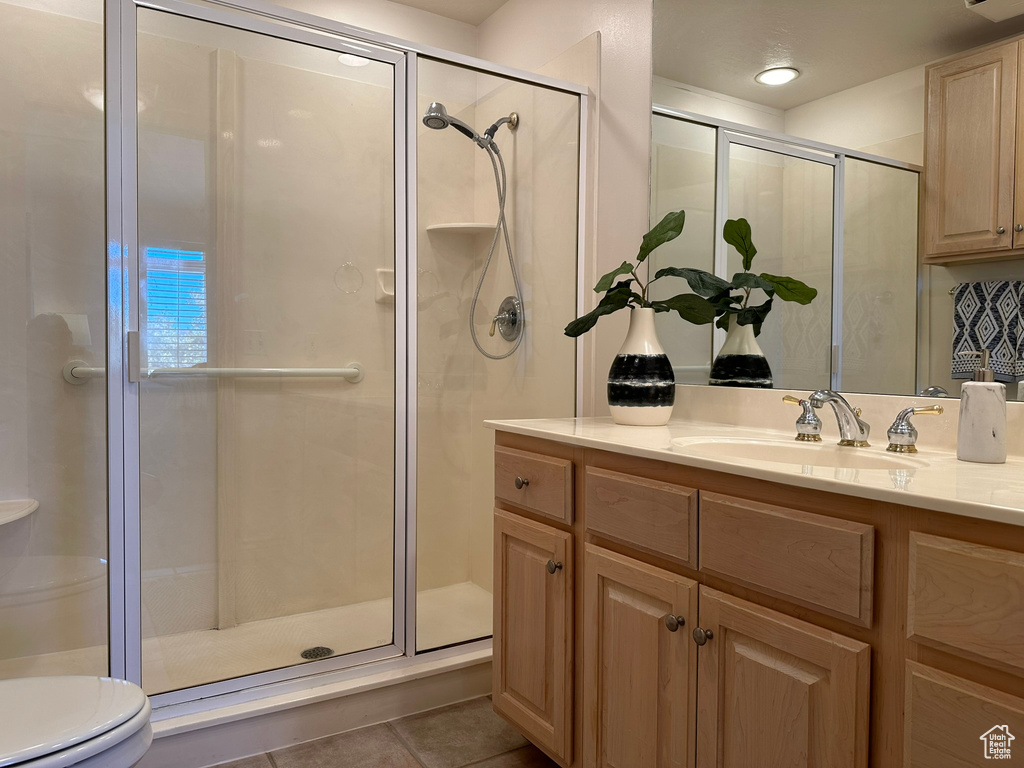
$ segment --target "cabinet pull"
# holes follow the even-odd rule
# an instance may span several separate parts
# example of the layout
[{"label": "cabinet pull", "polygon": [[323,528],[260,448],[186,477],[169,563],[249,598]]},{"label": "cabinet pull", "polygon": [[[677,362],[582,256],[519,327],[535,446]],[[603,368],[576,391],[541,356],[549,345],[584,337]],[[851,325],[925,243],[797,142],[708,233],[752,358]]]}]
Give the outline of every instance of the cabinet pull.
[{"label": "cabinet pull", "polygon": [[555,574],[559,570],[563,569],[563,564],[560,562],[556,562],[553,560],[549,560],[546,565],[546,568],[549,574]]},{"label": "cabinet pull", "polygon": [[529,480],[520,476],[517,476],[514,481],[515,488],[518,490],[522,490],[525,487],[529,486]]},{"label": "cabinet pull", "polygon": [[676,632],[680,627],[685,625],[685,621],[684,617],[670,614],[664,617],[664,621],[665,625],[670,632]]},{"label": "cabinet pull", "polygon": [[1014,226],[1014,231],[1020,233],[1020,232],[1024,232],[1024,224],[1018,224]]},{"label": "cabinet pull", "polygon": [[1001,235],[1005,233],[1005,228],[1001,226],[1000,226],[996,229],[997,234]]},{"label": "cabinet pull", "polygon": [[713,634],[712,630],[706,630],[698,627],[693,630],[693,639],[698,646],[704,646],[709,640],[713,639]]}]

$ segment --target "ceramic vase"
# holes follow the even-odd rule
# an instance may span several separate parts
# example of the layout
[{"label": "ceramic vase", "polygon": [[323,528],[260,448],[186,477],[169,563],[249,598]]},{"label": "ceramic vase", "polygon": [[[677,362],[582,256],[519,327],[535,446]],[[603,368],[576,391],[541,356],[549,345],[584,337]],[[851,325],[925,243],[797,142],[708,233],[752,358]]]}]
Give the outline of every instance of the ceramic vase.
[{"label": "ceramic vase", "polygon": [[710,374],[709,384],[715,386],[723,386],[757,388],[773,388],[773,379],[769,364],[757,342],[752,325],[739,325],[732,316],[725,343],[713,363]]},{"label": "ceramic vase", "polygon": [[655,313],[651,308],[630,309],[630,322],[624,343],[613,361],[609,374],[607,393],[611,414],[616,424],[646,426],[664,426],[671,418],[675,397],[675,380],[671,364],[657,338],[654,321]]}]

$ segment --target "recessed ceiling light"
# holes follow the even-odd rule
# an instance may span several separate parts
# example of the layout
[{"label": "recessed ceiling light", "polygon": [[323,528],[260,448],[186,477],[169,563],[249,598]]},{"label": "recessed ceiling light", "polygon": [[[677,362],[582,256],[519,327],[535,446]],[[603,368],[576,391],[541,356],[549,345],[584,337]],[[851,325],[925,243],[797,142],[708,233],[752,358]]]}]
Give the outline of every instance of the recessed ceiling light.
[{"label": "recessed ceiling light", "polygon": [[755,80],[759,83],[766,85],[773,86],[783,85],[792,81],[799,77],[800,73],[797,69],[790,67],[777,67],[764,70],[755,76]]},{"label": "recessed ceiling light", "polygon": [[357,67],[367,66],[370,62],[369,59],[355,55],[346,53],[342,53],[338,57],[339,62],[348,66]]}]

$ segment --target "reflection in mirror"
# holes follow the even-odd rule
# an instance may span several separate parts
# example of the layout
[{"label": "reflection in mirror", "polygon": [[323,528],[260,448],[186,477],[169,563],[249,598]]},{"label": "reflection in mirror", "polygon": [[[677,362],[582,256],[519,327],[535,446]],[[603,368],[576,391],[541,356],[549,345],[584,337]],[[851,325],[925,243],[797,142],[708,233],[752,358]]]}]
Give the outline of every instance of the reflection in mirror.
[{"label": "reflection in mirror", "polygon": [[[919,223],[924,202],[925,138],[946,129],[927,116],[926,66],[975,48],[1024,33],[1024,15],[995,23],[965,8],[961,0],[907,0],[898,5],[868,3],[854,16],[824,9],[814,0],[796,0],[788,4],[718,2],[654,0],[654,101],[650,216],[652,224],[671,210],[687,211],[684,234],[653,254],[651,269],[672,265],[703,268],[729,279],[741,258],[721,237],[726,219],[747,218],[759,253],[753,271],[790,275],[819,290],[810,306],[777,302],[757,341],[772,367],[775,387],[908,394],[947,392],[956,398],[965,375],[962,350],[955,357],[954,287],[969,284],[984,294],[983,282],[1012,287],[1024,278],[1024,236],[1001,254],[956,251],[953,258],[936,258],[928,248],[929,231]],[[712,363],[726,338],[724,331],[688,325],[667,314],[658,316],[658,332],[681,384],[707,384]],[[1009,339],[1010,357],[1022,355],[1024,335],[1014,330],[1024,310],[1016,306],[1004,330],[986,337]],[[774,87],[756,79],[764,69],[795,67],[797,78]],[[964,209],[964,197],[951,190],[943,198],[948,212]],[[986,345],[981,329],[970,326],[974,346]],[[1008,398],[1017,398],[1016,379],[1008,375]],[[992,135],[980,127],[977,142],[992,142]]]},{"label": "reflection in mirror", "polygon": [[[726,220],[743,218],[750,222],[757,251],[753,272],[791,276],[815,288],[819,295],[808,305],[776,301],[757,340],[772,370],[775,387],[812,390],[825,387],[848,391],[915,393],[916,262],[918,173],[904,164],[887,165],[813,143],[767,138],[754,128],[744,130],[707,118],[689,118],[661,108],[654,117],[651,199],[652,224],[671,210],[687,210],[687,224],[682,237],[653,253],[651,269],[678,266],[703,268],[727,279],[743,269],[741,255],[717,236]],[[673,316],[658,315],[659,336],[665,340],[679,383],[708,384],[711,364],[727,338],[722,330],[680,325]],[[757,288],[752,305],[768,298]]]}]

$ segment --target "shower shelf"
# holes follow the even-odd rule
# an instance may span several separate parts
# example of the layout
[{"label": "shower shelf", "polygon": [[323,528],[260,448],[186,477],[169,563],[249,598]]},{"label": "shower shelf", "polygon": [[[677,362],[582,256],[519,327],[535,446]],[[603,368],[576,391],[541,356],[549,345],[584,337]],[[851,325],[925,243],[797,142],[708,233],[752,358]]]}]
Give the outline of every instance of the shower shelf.
[{"label": "shower shelf", "polygon": [[39,502],[33,499],[20,499],[16,500],[0,501],[0,525],[12,522],[27,516],[39,507]]},{"label": "shower shelf", "polygon": [[487,234],[493,233],[495,227],[493,223],[468,222],[457,222],[453,223],[448,223],[431,225],[426,228],[426,232],[437,232],[472,235]]}]

